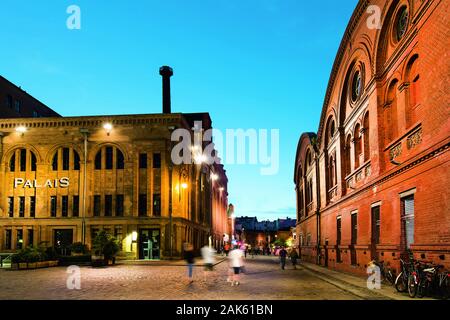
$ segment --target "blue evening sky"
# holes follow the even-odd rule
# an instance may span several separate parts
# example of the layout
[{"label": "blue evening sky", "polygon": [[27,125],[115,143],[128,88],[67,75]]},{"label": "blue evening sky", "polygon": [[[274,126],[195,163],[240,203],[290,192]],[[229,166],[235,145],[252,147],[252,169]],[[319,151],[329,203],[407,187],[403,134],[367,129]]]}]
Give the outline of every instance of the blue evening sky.
[{"label": "blue evening sky", "polygon": [[[262,176],[258,165],[226,165],[229,182],[229,201],[235,205],[236,215],[257,216],[261,219],[295,216],[295,194],[293,180],[294,158],[299,137],[302,132],[317,130],[321,109],[330,72],[343,32],[358,1],[242,0],[140,0],[133,1],[51,0],[33,1],[2,0],[0,14],[0,74],[65,116],[147,113],[161,113],[161,80],[157,69],[162,65],[171,65],[175,71],[172,80],[172,112],[210,112],[214,127],[220,129],[280,129],[280,169],[278,175]],[[70,30],[66,27],[67,7],[74,4],[81,8],[81,30]]]}]

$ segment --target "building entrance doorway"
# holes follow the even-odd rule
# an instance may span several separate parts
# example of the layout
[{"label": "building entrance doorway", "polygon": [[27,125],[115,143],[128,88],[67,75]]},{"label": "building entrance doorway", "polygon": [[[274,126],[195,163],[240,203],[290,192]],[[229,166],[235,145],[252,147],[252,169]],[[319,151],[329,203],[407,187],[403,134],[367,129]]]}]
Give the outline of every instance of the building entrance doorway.
[{"label": "building entrance doorway", "polygon": [[54,242],[53,242],[55,250],[58,254],[63,255],[70,255],[70,247],[73,242],[73,230],[71,229],[55,229],[54,232]]},{"label": "building entrance doorway", "polygon": [[160,229],[140,229],[139,234],[139,259],[148,260],[156,260],[160,259]]}]

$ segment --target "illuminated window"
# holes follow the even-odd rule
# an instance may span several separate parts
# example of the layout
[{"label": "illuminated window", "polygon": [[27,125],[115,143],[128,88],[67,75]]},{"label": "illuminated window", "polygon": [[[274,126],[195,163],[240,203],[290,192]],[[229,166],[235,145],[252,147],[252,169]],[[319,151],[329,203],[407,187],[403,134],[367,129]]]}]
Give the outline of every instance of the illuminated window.
[{"label": "illuminated window", "polygon": [[16,232],[16,248],[18,249],[22,249],[23,247],[23,230],[19,229]]}]

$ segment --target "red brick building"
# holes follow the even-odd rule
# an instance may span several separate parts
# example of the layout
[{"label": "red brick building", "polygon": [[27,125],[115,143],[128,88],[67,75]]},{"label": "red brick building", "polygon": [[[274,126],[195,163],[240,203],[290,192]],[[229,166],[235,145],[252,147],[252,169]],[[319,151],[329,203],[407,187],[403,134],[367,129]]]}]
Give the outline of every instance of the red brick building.
[{"label": "red brick building", "polygon": [[27,118],[35,117],[33,118],[44,117],[59,117],[60,115],[22,89],[0,75],[0,118]]},{"label": "red brick building", "polygon": [[[349,22],[334,62],[325,97],[318,132],[302,134],[298,145],[294,178],[297,196],[297,237],[303,259],[336,269],[365,274],[367,263],[374,257],[398,267],[398,257],[408,249],[412,250],[417,259],[431,260],[450,267],[450,232],[449,173],[450,113],[449,102],[450,64],[447,51],[450,46],[449,1],[406,0],[396,1],[377,0],[359,2]],[[381,15],[379,23],[376,19],[377,7]]]}]

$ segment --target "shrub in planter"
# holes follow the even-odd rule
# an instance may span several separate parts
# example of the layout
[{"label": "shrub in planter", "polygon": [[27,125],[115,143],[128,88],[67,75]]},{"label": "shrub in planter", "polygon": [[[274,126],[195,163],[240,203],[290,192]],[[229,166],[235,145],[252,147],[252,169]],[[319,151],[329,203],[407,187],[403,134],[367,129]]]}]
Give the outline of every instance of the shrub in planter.
[{"label": "shrub in planter", "polygon": [[88,253],[88,249],[87,246],[80,242],[74,242],[70,247],[70,248],[72,255],[84,255]]},{"label": "shrub in planter", "polygon": [[113,237],[109,235],[102,229],[96,236],[93,240],[93,244],[92,249],[93,249],[92,264],[94,267],[100,265],[100,260],[103,255],[103,265],[107,265],[109,261],[114,261],[116,255],[119,251],[119,246],[117,240]]}]

